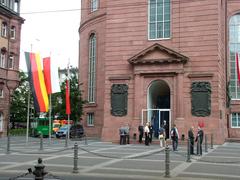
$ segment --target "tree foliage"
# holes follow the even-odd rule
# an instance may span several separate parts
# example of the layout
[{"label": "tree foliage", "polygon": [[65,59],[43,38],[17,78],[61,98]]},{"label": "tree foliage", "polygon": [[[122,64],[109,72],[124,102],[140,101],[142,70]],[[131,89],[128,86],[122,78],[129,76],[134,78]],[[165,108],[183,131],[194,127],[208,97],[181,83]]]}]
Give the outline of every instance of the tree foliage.
[{"label": "tree foliage", "polygon": [[10,114],[10,121],[13,122],[26,122],[27,118],[28,99],[29,90],[28,79],[27,74],[22,71],[21,70],[19,74],[20,82],[18,88],[14,91],[11,103]]},{"label": "tree foliage", "polygon": [[[28,97],[29,92],[28,77],[26,73],[22,72],[20,72],[20,83],[18,88],[14,91],[11,106],[11,110],[10,110],[12,122],[26,122],[27,120]],[[85,102],[82,98],[82,92],[80,89],[80,85],[78,81],[77,71],[72,71],[70,78],[70,98],[71,112],[70,119],[76,122],[79,121],[83,113],[83,105]],[[53,117],[57,117],[60,119],[67,119],[66,110],[66,101],[65,97],[66,89],[66,82],[64,81],[60,86],[62,91],[51,95],[52,112],[51,115]],[[34,112],[34,108],[30,110],[30,116],[32,115],[34,117],[38,117],[39,115],[38,113]],[[30,107],[33,107],[33,100],[31,95],[30,103]],[[46,117],[48,117],[48,113],[45,113]]]}]

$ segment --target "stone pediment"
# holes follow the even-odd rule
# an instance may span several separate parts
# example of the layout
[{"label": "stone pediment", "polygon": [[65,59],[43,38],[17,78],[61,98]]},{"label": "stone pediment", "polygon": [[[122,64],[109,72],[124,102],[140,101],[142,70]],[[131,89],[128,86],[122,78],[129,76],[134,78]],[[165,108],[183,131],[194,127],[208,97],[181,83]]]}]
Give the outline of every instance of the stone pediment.
[{"label": "stone pediment", "polygon": [[129,59],[128,60],[130,64],[150,64],[167,63],[185,63],[188,61],[188,57],[185,56],[173,50],[163,46],[157,43],[156,43],[151,46],[145,49],[139,53],[135,55]]}]

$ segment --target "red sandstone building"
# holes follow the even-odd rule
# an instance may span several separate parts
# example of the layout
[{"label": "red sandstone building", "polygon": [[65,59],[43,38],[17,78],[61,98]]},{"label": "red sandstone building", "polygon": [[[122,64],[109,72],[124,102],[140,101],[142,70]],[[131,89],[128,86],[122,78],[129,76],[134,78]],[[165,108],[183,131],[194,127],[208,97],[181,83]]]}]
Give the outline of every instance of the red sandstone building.
[{"label": "red sandstone building", "polygon": [[21,26],[24,21],[19,15],[20,11],[20,0],[0,0],[0,24],[1,28],[0,35],[0,137],[6,135],[7,131],[7,126],[8,122],[10,101],[9,94],[17,87],[19,79],[19,68],[20,46],[20,38]]},{"label": "red sandstone building", "polygon": [[240,2],[235,0],[139,0],[135,1],[123,0],[82,0],[81,24],[79,29],[80,37],[80,48],[79,73],[80,81],[83,85],[84,98],[89,101],[85,106],[84,124],[88,134],[98,136],[105,140],[116,141],[119,137],[119,127],[126,124],[130,125],[130,134],[132,138],[134,133],[138,134],[138,124],[150,121],[156,132],[165,119],[170,129],[175,123],[181,135],[187,135],[188,129],[192,126],[197,127],[199,123],[204,125],[205,134],[213,134],[217,143],[222,143],[228,137],[234,138],[240,136],[240,86],[237,79],[235,53],[240,51]]}]

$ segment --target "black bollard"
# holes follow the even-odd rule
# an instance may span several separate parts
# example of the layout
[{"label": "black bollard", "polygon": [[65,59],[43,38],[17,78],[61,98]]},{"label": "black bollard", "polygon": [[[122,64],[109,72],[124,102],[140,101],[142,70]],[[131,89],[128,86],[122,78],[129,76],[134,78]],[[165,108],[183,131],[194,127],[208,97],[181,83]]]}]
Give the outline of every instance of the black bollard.
[{"label": "black bollard", "polygon": [[213,134],[211,134],[211,149],[213,149]]},{"label": "black bollard", "polygon": [[168,178],[170,177],[170,150],[168,146],[169,145],[166,145],[165,152],[165,177]]},{"label": "black bollard", "polygon": [[73,173],[78,173],[78,145],[76,142],[74,145],[74,162]]},{"label": "black bollard", "polygon": [[8,133],[7,140],[7,152],[5,153],[10,154],[10,135]]},{"label": "black bollard", "polygon": [[187,158],[186,162],[191,162],[190,154],[190,150],[191,146],[190,139],[188,139],[187,142]]},{"label": "black bollard", "polygon": [[200,148],[200,139],[198,135],[197,146],[197,155],[201,155]]},{"label": "black bollard", "polygon": [[208,152],[208,148],[207,139],[207,135],[205,133],[205,152]]}]

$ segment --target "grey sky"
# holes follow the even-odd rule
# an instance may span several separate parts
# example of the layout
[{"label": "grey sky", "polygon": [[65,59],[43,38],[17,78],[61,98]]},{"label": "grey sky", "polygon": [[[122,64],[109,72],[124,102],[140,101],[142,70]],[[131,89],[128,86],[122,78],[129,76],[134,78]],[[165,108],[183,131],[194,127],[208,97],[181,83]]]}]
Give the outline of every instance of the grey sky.
[{"label": "grey sky", "polygon": [[[73,65],[74,67],[78,66],[78,53],[79,39],[78,30],[80,22],[80,10],[74,11],[76,9],[81,9],[81,0],[72,0],[68,1],[62,0],[21,0],[21,16],[26,20],[22,26],[21,39],[21,48],[20,65],[20,69],[26,70],[26,66],[24,54],[25,51],[31,51],[40,53],[41,57],[45,57],[51,55],[54,59],[54,64],[62,68],[67,67],[68,59],[70,59],[70,65]],[[30,12],[49,11],[62,10],[66,10],[71,8],[73,11],[67,11],[51,13],[40,13],[24,14]]]}]

